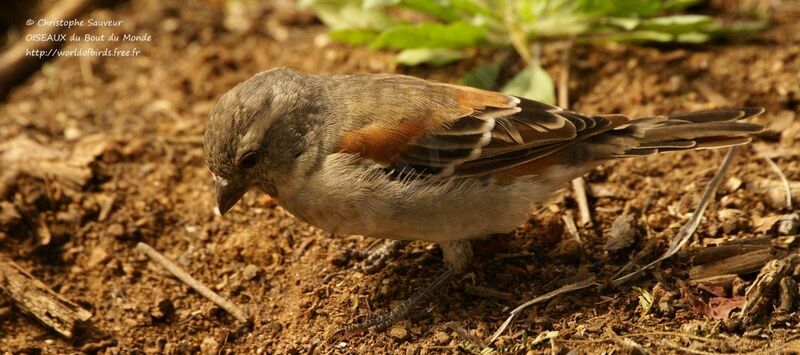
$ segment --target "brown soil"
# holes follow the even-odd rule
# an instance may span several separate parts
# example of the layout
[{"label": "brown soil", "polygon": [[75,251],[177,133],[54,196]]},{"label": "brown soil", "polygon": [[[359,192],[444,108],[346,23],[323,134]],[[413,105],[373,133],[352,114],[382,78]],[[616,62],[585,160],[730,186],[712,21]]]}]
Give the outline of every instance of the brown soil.
[{"label": "brown soil", "polygon": [[[373,311],[384,312],[421,287],[443,268],[439,248],[423,243],[412,243],[377,273],[367,274],[348,250],[367,248],[374,240],[360,236],[334,238],[293,218],[267,197],[251,192],[225,218],[215,217],[212,183],[202,152],[202,129],[216,98],[237,83],[266,68],[285,66],[312,73],[401,72],[452,83],[475,63],[490,61],[492,52],[466,63],[440,68],[395,68],[389,55],[327,42],[324,28],[307,13],[298,12],[285,1],[270,2],[247,13],[253,28],[240,33],[225,29],[225,15],[216,4],[199,1],[134,0],[114,8],[92,10],[86,18],[125,20],[121,29],[81,27],[76,33],[151,33],[153,42],[138,46],[144,54],[131,58],[56,58],[14,90],[0,109],[0,144],[23,134],[46,146],[69,153],[89,134],[100,133],[111,143],[91,165],[92,179],[80,188],[22,173],[1,180],[0,251],[58,292],[93,312],[93,324],[112,341],[82,337],[67,341],[0,298],[0,350],[18,353],[68,353],[99,350],[114,353],[308,353],[454,353],[465,340],[445,325],[452,320],[482,340],[488,338],[517,305],[594,272],[603,281],[636,256],[642,265],[658,256],[693,209],[725,151],[679,153],[613,162],[588,175],[595,227],[580,228],[581,245],[564,242],[561,215],[578,212],[568,190],[533,214],[527,224],[510,234],[476,242],[477,259],[469,273],[456,278],[436,300],[386,332],[333,337],[332,333]],[[590,113],[618,112],[636,116],[725,105],[763,105],[768,111],[756,121],[769,125],[771,132],[755,145],[762,150],[777,152],[775,160],[790,181],[800,181],[800,125],[795,118],[800,101],[800,4],[742,1],[743,7],[769,4],[771,28],[745,41],[681,47],[606,45],[577,48],[569,85],[573,109]],[[654,352],[670,352],[669,345],[710,352],[760,351],[796,338],[798,312],[771,317],[747,327],[733,319],[711,320],[675,291],[682,288],[704,301],[711,295],[692,286],[681,286],[693,264],[684,252],[638,280],[620,287],[601,285],[555,298],[527,309],[498,341],[495,348],[509,347],[548,331],[558,331],[556,338],[530,346],[532,352],[568,352],[633,351],[614,332]],[[779,192],[756,189],[759,182],[778,179],[752,147],[743,150],[727,176],[734,177],[717,194],[687,252],[730,240],[775,234],[757,227],[761,217],[786,214]],[[133,247],[141,240],[150,244],[222,295],[245,308],[255,318],[251,327],[241,327],[232,317],[152,263]],[[620,251],[608,252],[602,249],[614,218],[629,209],[642,210],[648,233]],[[654,293],[663,304],[643,314],[634,285]],[[557,44],[545,46],[544,64],[553,75],[560,71]],[[469,284],[509,293],[508,299],[478,297],[465,290]],[[732,18],[744,13],[718,0],[702,10]],[[731,222],[723,208],[744,211]],[[254,278],[244,277],[247,265],[259,271]],[[756,274],[741,275],[749,285]]]}]

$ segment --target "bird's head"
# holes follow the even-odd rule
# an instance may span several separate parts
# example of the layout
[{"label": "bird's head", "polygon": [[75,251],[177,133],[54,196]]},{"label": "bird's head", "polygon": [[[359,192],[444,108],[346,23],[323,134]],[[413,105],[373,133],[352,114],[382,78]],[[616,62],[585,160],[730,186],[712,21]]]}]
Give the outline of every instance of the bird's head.
[{"label": "bird's head", "polygon": [[216,187],[216,197],[219,211],[224,214],[251,188],[258,188],[278,199],[294,192],[301,182],[301,178],[311,169],[318,157],[319,146],[316,142],[319,128],[318,120],[321,107],[319,88],[315,88],[315,78],[287,69],[279,68],[260,73],[234,87],[221,97],[212,111],[205,130],[204,147],[206,161],[213,174]]}]

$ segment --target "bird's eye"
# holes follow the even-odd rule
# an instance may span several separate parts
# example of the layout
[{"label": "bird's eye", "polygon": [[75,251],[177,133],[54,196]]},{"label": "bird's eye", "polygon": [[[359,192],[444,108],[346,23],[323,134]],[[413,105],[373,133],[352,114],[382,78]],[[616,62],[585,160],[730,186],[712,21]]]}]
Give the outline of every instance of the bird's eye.
[{"label": "bird's eye", "polygon": [[255,152],[247,152],[240,161],[240,167],[244,169],[249,169],[255,166],[256,162],[257,161]]}]

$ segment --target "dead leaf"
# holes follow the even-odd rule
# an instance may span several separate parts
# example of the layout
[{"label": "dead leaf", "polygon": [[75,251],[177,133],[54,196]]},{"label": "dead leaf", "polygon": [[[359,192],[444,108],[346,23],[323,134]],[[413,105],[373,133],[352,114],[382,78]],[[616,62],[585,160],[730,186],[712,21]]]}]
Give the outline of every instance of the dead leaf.
[{"label": "dead leaf", "polygon": [[733,310],[742,308],[744,304],[744,297],[739,296],[731,298],[717,297],[711,298],[708,302],[708,308],[709,312],[708,317],[715,320],[724,320],[729,319]]},{"label": "dead leaf", "polygon": [[634,286],[632,290],[638,294],[639,304],[642,309],[641,316],[648,314],[653,304],[654,296],[648,291],[639,287]]}]

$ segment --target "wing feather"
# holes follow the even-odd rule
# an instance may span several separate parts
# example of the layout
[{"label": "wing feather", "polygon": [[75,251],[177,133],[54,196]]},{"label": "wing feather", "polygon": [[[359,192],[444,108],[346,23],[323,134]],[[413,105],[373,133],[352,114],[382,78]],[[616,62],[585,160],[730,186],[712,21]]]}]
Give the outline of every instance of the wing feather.
[{"label": "wing feather", "polygon": [[[395,121],[372,123],[343,135],[339,145],[339,151],[357,154],[386,166],[387,170],[423,177],[459,177],[486,174],[527,163],[546,156],[575,140],[601,133],[628,121],[620,116],[587,116],[564,110],[556,106],[494,92],[453,85],[428,83],[427,95],[441,94],[441,110],[420,110],[399,114]],[[389,77],[382,79],[394,82],[414,79],[406,77]],[[436,115],[431,112],[454,112],[451,116]],[[421,106],[412,104],[394,108],[399,111],[403,108]],[[410,97],[414,97],[413,93],[405,93]]]}]

